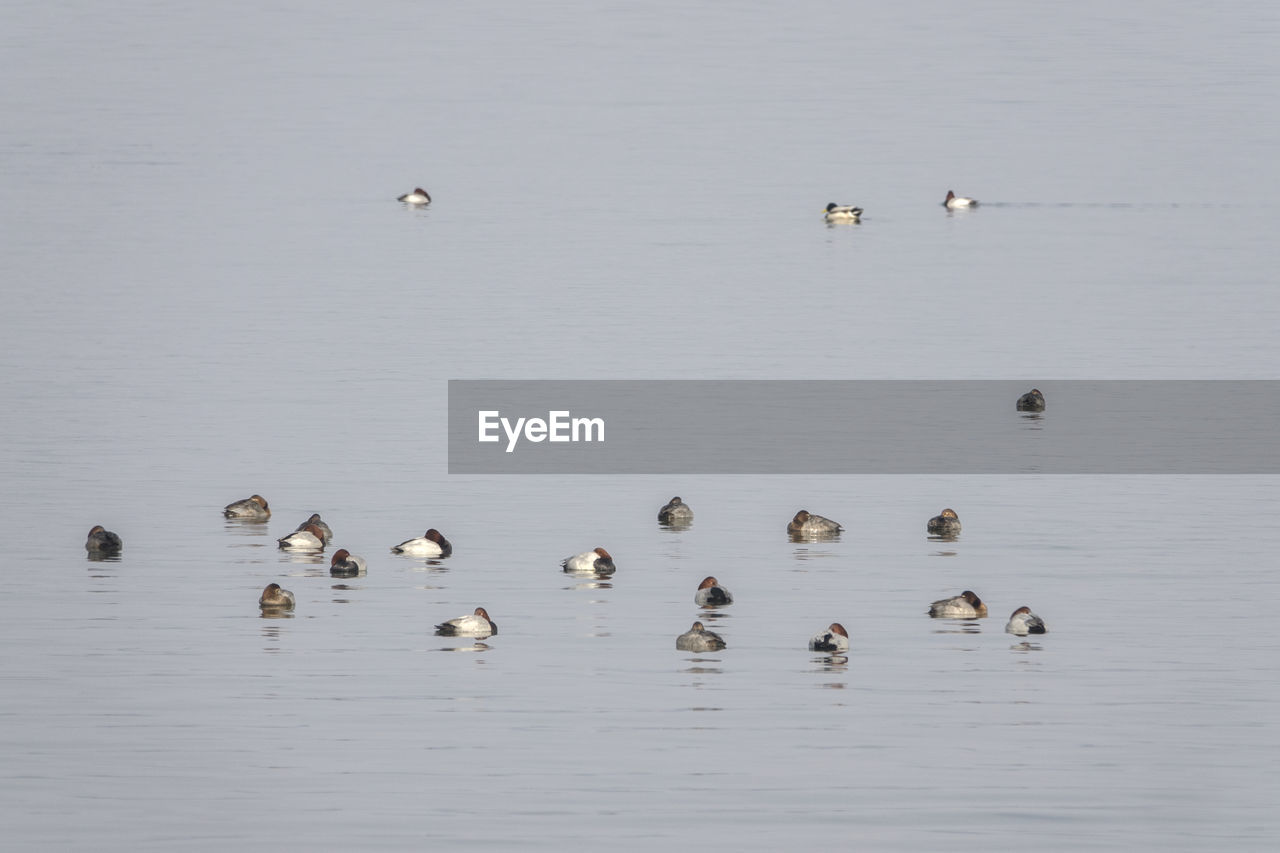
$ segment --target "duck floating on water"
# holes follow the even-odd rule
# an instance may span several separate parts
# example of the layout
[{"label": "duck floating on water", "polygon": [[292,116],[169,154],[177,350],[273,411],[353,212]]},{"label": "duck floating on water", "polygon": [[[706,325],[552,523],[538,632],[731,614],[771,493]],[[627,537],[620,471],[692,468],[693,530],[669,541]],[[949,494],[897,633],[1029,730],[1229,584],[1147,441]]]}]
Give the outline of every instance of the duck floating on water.
[{"label": "duck floating on water", "polygon": [[726,648],[726,644],[722,637],[714,632],[706,630],[701,621],[695,621],[689,631],[677,637],[676,642],[676,648],[683,651],[700,652],[718,651]]},{"label": "duck floating on water", "polygon": [[85,545],[86,551],[110,554],[118,553],[122,548],[122,540],[120,536],[113,532],[105,530],[102,525],[95,525],[89,532]]},{"label": "duck floating on water", "polygon": [[427,191],[419,187],[415,187],[413,191],[398,197],[397,201],[411,205],[420,206],[431,203],[431,198]]},{"label": "duck floating on water", "polygon": [[1016,411],[1037,412],[1041,412],[1045,411],[1046,405],[1045,397],[1039,389],[1034,388],[1017,399]]},{"label": "duck floating on water", "polygon": [[988,613],[987,605],[972,591],[966,590],[959,595],[951,598],[936,601],[931,604],[928,612],[931,617],[940,618],[973,619],[986,617]]},{"label": "duck floating on water", "polygon": [[956,196],[953,191],[949,190],[943,204],[946,208],[951,209],[972,207],[976,207],[979,203],[976,199],[964,197]]},{"label": "duck floating on water", "polygon": [[855,223],[859,222],[864,209],[853,206],[842,206],[832,202],[827,205],[824,214],[825,221],[829,223]]},{"label": "duck floating on water", "polygon": [[1027,606],[1023,606],[1013,612],[1005,628],[1005,632],[1018,636],[1025,636],[1029,634],[1046,634],[1047,630],[1043,620],[1032,612]]},{"label": "duck floating on water", "polygon": [[231,503],[224,508],[224,517],[229,518],[240,518],[254,520],[266,520],[270,518],[271,512],[266,499],[256,494],[248,498]]}]

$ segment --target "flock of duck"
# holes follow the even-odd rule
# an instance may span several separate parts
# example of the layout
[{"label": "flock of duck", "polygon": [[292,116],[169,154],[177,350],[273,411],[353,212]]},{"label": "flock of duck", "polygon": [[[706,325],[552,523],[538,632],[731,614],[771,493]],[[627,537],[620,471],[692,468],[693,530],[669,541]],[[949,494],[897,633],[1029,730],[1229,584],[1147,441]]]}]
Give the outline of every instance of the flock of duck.
[{"label": "flock of duck", "polygon": [[[864,209],[851,205],[840,205],[833,202],[828,204],[824,211],[824,220],[828,223],[858,223]],[[431,203],[432,199],[428,192],[420,187],[415,187],[412,191],[399,196],[396,200],[412,207],[423,207]],[[949,189],[942,205],[948,209],[958,209],[975,207],[980,204],[976,199],[957,196]]]},{"label": "flock of duck", "polygon": [[[322,552],[334,537],[331,529],[316,512],[290,533],[277,540],[282,551]],[[988,617],[988,607],[973,591],[965,590],[956,596],[932,602],[927,611],[931,618],[969,620]],[[801,542],[835,537],[844,529],[840,523],[802,509],[787,524],[788,535]],[[475,612],[435,625],[437,635],[484,638],[497,634],[497,627],[483,607],[476,607]],[[566,573],[607,577],[617,571],[612,556],[602,546],[564,559],[559,564]],[[431,558],[450,557],[453,545],[434,527],[420,536],[391,547],[392,553]],[[690,630],[676,637],[676,649],[693,652],[710,652],[727,648],[724,639],[695,620]],[[266,523],[272,514],[266,498],[256,494],[223,507],[225,518]],[[849,634],[841,623],[833,623],[809,639],[809,650],[841,654],[849,650]],[[702,581],[693,595],[695,604],[709,610],[733,604],[733,595],[712,575]],[[1004,631],[1017,636],[1047,634],[1045,622],[1024,605],[1012,612]],[[259,598],[259,607],[265,614],[293,610],[297,603],[293,593],[274,582],[267,585]],[[90,530],[85,546],[92,556],[119,554],[124,545],[120,536],[97,525]],[[356,577],[367,573],[367,561],[343,548],[331,555],[330,574],[334,577]],[[934,538],[955,539],[963,529],[956,511],[948,507],[926,522],[926,532]],[[674,497],[658,511],[658,522],[673,526],[687,526],[693,519],[693,510],[679,497]],[[1017,411],[1044,412],[1046,399],[1036,388],[1018,398]]]}]

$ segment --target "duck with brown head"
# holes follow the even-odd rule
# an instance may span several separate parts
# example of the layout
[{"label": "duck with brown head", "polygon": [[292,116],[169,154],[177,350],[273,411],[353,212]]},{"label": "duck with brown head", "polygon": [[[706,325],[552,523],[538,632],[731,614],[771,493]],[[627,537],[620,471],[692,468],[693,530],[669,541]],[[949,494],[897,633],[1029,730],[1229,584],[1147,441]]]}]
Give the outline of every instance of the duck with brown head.
[{"label": "duck with brown head", "polygon": [[280,548],[286,550],[309,551],[319,551],[324,549],[326,541],[322,530],[314,525],[306,524],[301,528],[278,540]]},{"label": "duck with brown head", "polygon": [[263,610],[292,610],[295,605],[295,598],[292,592],[282,588],[277,582],[267,585],[260,597],[259,604]]},{"label": "duck with brown head", "polygon": [[932,536],[947,538],[953,538],[961,533],[961,524],[957,513],[952,509],[948,508],[941,511],[939,515],[932,518],[927,522],[927,533]]},{"label": "duck with brown head", "polygon": [[951,598],[936,601],[931,604],[928,612],[931,617],[940,618],[973,619],[986,617],[988,613],[987,605],[972,591],[966,590],[959,595]]},{"label": "duck with brown head", "polygon": [[367,571],[367,564],[364,558],[351,554],[346,548],[336,550],[331,559],[330,573],[332,577],[356,577],[365,575]]},{"label": "duck with brown head", "polygon": [[971,198],[956,196],[953,191],[949,190],[943,204],[943,206],[949,209],[953,209],[974,207],[978,206],[978,200]]},{"label": "duck with brown head", "polygon": [[412,206],[423,206],[431,203],[431,198],[427,191],[419,187],[415,187],[413,191],[402,195],[396,199],[399,201]]},{"label": "duck with brown head", "polygon": [[832,623],[826,631],[820,632],[812,637],[809,642],[809,650],[813,651],[835,653],[841,653],[849,651],[849,636],[845,628],[839,623]]},{"label": "duck with brown head", "polygon": [[788,533],[799,536],[819,536],[832,535],[840,532],[844,528],[840,524],[830,519],[818,515],[812,514],[805,510],[799,510],[788,525]]},{"label": "duck with brown head", "polygon": [[106,530],[102,525],[95,525],[89,532],[85,545],[87,551],[100,554],[114,554],[122,551],[122,540],[116,533]]},{"label": "duck with brown head", "polygon": [[700,584],[695,594],[695,604],[705,608],[725,606],[733,603],[733,596],[727,589],[720,585],[717,579],[713,576],[708,576]]},{"label": "duck with brown head", "polygon": [[1013,612],[1006,626],[1005,631],[1016,636],[1025,636],[1031,634],[1040,635],[1048,632],[1042,619],[1031,611],[1029,607],[1023,606]]},{"label": "duck with brown head", "polygon": [[256,494],[248,498],[231,503],[224,508],[224,516],[228,518],[235,518],[260,521],[264,521],[270,518],[271,513],[266,499]]},{"label": "duck with brown head", "polygon": [[610,553],[602,547],[598,547],[591,551],[571,556],[561,561],[561,566],[565,572],[570,573],[603,575],[612,574],[617,570]]},{"label": "duck with brown head", "polygon": [[498,630],[496,625],[490,618],[484,607],[477,607],[473,613],[444,622],[435,626],[437,635],[444,636],[462,636],[482,638],[497,634]]},{"label": "duck with brown head", "polygon": [[1017,399],[1016,411],[1033,412],[1043,412],[1046,408],[1046,404],[1045,397],[1039,389],[1034,388]]},{"label": "duck with brown head", "polygon": [[438,530],[431,528],[421,537],[405,541],[391,548],[393,553],[419,557],[449,557],[452,552],[452,545]]}]

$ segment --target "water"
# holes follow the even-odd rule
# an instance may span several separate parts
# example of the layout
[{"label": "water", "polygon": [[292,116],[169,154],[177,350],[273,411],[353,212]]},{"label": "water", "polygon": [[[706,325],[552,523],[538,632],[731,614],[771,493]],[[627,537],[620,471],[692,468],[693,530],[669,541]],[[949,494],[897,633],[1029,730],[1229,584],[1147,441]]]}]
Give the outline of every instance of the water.
[{"label": "water", "polygon": [[[695,845],[760,849],[856,841],[869,848],[1274,848],[1276,639],[1269,630],[1275,477],[447,477],[445,386],[449,378],[895,378],[1024,380],[1047,391],[1060,379],[1275,378],[1276,10],[1254,6],[1230,16],[1195,4],[1078,4],[1034,13],[1014,4],[688,8],[671,3],[365,7],[301,4],[191,10],[138,1],[117,6],[11,4],[3,14],[0,168],[9,197],[1,233],[1,508],[11,566],[0,699],[0,807],[8,847],[88,849],[427,847],[464,841],[492,849]],[[336,544],[370,559],[368,577],[342,581],[276,550],[275,541],[316,510],[335,528]],[[717,574],[738,601],[711,621],[730,647],[701,661],[673,649],[702,576]],[[971,587],[992,605],[977,634],[923,616],[928,602]],[[432,635],[430,626],[484,605],[502,628],[484,650]],[[603,544],[620,566],[607,587],[579,588],[557,561]],[[797,546],[782,531],[801,506],[849,526],[839,542]],[[436,567],[387,552],[435,525],[457,551]],[[852,630],[847,664],[805,652],[806,638],[836,619]],[[220,507],[257,491],[273,503],[266,528],[224,523]],[[125,538],[119,561],[87,562],[80,543],[97,522]],[[298,594],[293,618],[262,619],[255,598],[273,580]],[[1000,629],[1022,603],[1046,618],[1051,633],[1025,644]],[[958,543],[928,542],[924,522],[950,505],[966,525]],[[689,531],[660,530],[653,516],[676,493],[697,512]],[[819,214],[829,200],[866,208],[861,226],[825,228]],[[948,187],[985,203],[950,215],[939,206]],[[419,184],[436,202],[412,211],[393,200]]]}]

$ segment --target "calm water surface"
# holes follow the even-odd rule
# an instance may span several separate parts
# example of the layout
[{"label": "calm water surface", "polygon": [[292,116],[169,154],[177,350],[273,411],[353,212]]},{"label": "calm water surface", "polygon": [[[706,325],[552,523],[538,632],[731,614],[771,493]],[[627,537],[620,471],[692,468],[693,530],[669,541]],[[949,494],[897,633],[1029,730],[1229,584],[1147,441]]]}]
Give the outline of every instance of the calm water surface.
[{"label": "calm water surface", "polygon": [[[1275,216],[1279,14],[1272,7],[1083,3],[1029,14],[1017,4],[691,8],[669,3],[451,6],[278,4],[239,9],[13,3],[0,16],[0,171],[9,195],[0,236],[1,512],[11,566],[0,695],[0,816],[13,849],[429,848],[458,841],[494,849],[831,846],[877,849],[1273,849],[1277,843],[1276,638],[1265,626],[1273,580],[1276,477],[447,477],[444,385],[449,378],[1018,378],[1047,391],[1060,379],[1276,378]],[[366,578],[331,580],[326,563],[279,552],[275,541],[316,510],[370,567]],[[969,587],[991,604],[992,617],[974,624],[929,621],[927,603]],[[484,605],[502,629],[483,644],[432,636],[432,625]],[[455,556],[433,563],[390,555],[389,547],[434,525],[455,542]],[[558,560],[599,545],[614,554],[619,572],[598,585],[561,573]],[[802,506],[848,526],[835,542],[791,543],[784,524]],[[702,617],[730,646],[710,656],[676,652],[673,638]],[[851,628],[847,661],[807,653],[806,638],[835,620]],[[268,525],[226,523],[220,507],[257,491],[272,501]],[[99,522],[126,540],[119,560],[86,561],[82,536]],[[1050,634],[1024,642],[1001,631],[1009,612],[1025,603],[1047,620]],[[734,591],[733,607],[700,615],[692,593],[708,573]],[[262,618],[255,598],[273,580],[298,595],[291,618]],[[946,505],[958,509],[965,531],[954,543],[927,540],[924,522]],[[697,512],[689,530],[661,529],[653,516],[676,493]],[[829,200],[866,207],[862,225],[827,228],[819,214]],[[948,187],[985,205],[950,214],[939,205]],[[436,198],[424,211],[393,202],[416,184]]]}]

